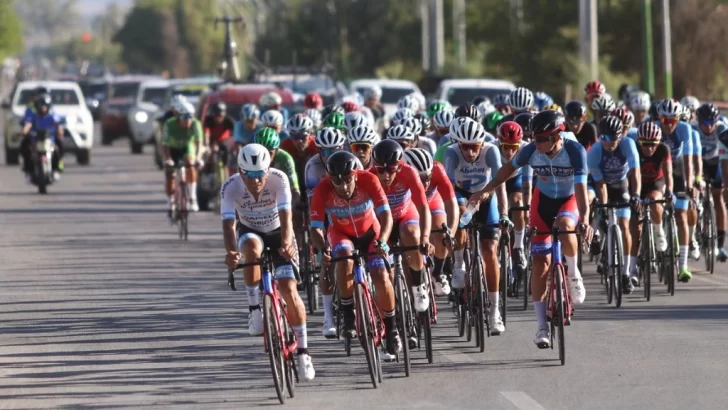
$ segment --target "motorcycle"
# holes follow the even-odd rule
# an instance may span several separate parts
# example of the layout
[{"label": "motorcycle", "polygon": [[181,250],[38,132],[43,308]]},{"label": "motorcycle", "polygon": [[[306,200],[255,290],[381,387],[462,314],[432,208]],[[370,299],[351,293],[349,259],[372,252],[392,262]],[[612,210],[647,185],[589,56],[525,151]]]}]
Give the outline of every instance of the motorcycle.
[{"label": "motorcycle", "polygon": [[46,194],[48,185],[52,184],[54,180],[53,176],[52,161],[55,149],[54,144],[47,131],[37,131],[31,145],[32,149],[31,158],[33,162],[33,171],[31,175],[31,182],[38,187],[39,194]]}]

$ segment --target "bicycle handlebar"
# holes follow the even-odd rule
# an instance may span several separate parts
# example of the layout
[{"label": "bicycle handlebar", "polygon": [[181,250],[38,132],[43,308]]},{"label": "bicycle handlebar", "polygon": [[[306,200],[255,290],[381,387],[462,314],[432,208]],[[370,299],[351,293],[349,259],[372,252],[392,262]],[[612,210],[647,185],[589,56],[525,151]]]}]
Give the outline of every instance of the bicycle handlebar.
[{"label": "bicycle handlebar", "polygon": [[527,205],[523,206],[519,206],[511,207],[509,208],[509,212],[524,211],[530,211],[530,205]]},{"label": "bicycle handlebar", "polygon": [[632,207],[630,203],[616,204],[612,203],[609,203],[605,204],[596,204],[593,206],[597,209],[619,209]]}]

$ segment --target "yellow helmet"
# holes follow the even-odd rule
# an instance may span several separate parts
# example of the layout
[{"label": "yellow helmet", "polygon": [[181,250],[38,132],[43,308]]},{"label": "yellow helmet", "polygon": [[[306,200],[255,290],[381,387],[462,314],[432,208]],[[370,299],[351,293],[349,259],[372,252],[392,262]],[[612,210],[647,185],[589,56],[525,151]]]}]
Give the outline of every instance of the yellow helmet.
[{"label": "yellow helmet", "polygon": [[553,103],[555,104],[546,105],[548,106],[544,107],[544,110],[552,110],[557,111],[561,113],[563,113],[562,107],[557,104]]}]

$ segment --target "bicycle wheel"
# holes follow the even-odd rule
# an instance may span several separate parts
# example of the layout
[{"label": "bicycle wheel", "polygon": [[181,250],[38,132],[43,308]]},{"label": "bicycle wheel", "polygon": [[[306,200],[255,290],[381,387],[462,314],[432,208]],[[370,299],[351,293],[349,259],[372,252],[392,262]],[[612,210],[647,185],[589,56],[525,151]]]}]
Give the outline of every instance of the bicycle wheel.
[{"label": "bicycle wheel", "polygon": [[675,291],[675,283],[677,276],[677,262],[676,257],[677,251],[675,243],[675,237],[676,233],[675,224],[672,220],[672,213],[670,213],[670,219],[667,224],[667,230],[666,235],[668,239],[668,246],[666,262],[667,265],[665,271],[665,283],[671,296],[673,296]]},{"label": "bicycle wheel", "polygon": [[640,254],[641,257],[638,260],[640,264],[642,276],[641,280],[644,292],[644,296],[648,302],[651,298],[651,278],[653,262],[655,259],[655,248],[653,235],[649,220],[647,220],[643,227],[641,246],[644,250]]},{"label": "bicycle wheel", "polygon": [[484,352],[486,334],[489,338],[490,325],[487,322],[486,310],[487,302],[487,285],[485,282],[483,267],[482,262],[476,261],[474,264],[475,268],[473,274],[475,281],[475,287],[476,291],[475,300],[475,319],[476,341],[476,346],[480,347],[480,352]]},{"label": "bicycle wheel", "polygon": [[[295,390],[298,379],[296,368],[295,357],[291,354],[289,358],[284,360],[284,366],[287,390],[289,397],[293,398],[295,395]],[[282,315],[281,318],[283,334],[286,339],[285,342],[286,346],[290,345],[296,340],[295,335],[291,328],[285,315]],[[282,302],[279,306],[279,312],[284,308]]]},{"label": "bicycle wheel", "polygon": [[505,238],[501,240],[502,244],[499,251],[500,263],[500,271],[501,269],[499,288],[499,306],[498,306],[504,325],[506,324],[507,308],[507,291],[511,275],[512,268],[511,264],[512,260],[511,258],[509,241],[506,241],[506,236],[503,237]]},{"label": "bicycle wheel", "polygon": [[621,307],[624,285],[623,281],[624,277],[623,272],[624,272],[623,251],[621,230],[617,226],[613,226],[609,228],[612,230],[612,249],[614,249],[613,256],[613,271],[615,281],[614,291],[615,289],[615,305],[617,308]]},{"label": "bicycle wheel", "polygon": [[426,312],[419,313],[420,325],[424,335],[424,340],[426,355],[427,360],[429,364],[433,363],[432,333],[431,320],[431,313],[429,309]]},{"label": "bicycle wheel", "polygon": [[559,347],[559,358],[562,366],[565,364],[565,336],[564,331],[566,314],[565,303],[566,305],[564,283],[565,273],[563,265],[555,265],[554,271],[555,279],[555,294],[556,314],[552,321],[553,327],[555,327],[557,332],[557,339]]},{"label": "bicycle wheel", "polygon": [[282,342],[277,323],[279,323],[273,304],[273,296],[265,293],[263,306],[264,322],[264,331],[270,364],[277,396],[281,404],[285,403],[286,378],[285,377],[283,350]]},{"label": "bicycle wheel", "polygon": [[312,314],[315,313],[318,307],[318,288],[314,280],[314,273],[312,269],[310,241],[309,238],[308,231],[304,230],[302,241],[302,250],[301,254],[302,258],[301,265],[304,271],[303,274],[303,279],[306,287],[307,299],[308,313]]},{"label": "bicycle wheel", "polygon": [[531,285],[530,281],[532,276],[532,263],[529,257],[526,268],[522,275],[523,291],[523,311],[527,310],[528,306],[528,301],[530,294]]},{"label": "bicycle wheel", "polygon": [[716,236],[717,238],[715,209],[711,200],[706,200],[704,204],[704,209],[701,223],[698,224],[702,226],[701,244],[703,248],[702,252],[705,256],[706,271],[710,272],[710,275],[714,273],[715,262]]},{"label": "bicycle wheel", "polygon": [[611,305],[613,298],[614,294],[613,289],[614,279],[611,274],[612,272],[609,262],[607,243],[605,239],[600,259],[601,259],[601,273],[600,275],[603,279],[603,283],[605,287],[607,295],[607,303]]},{"label": "bicycle wheel", "polygon": [[401,340],[403,361],[406,376],[409,377],[411,368],[409,341],[409,332],[411,321],[408,317],[411,313],[411,305],[409,301],[406,285],[401,268],[395,270],[395,286],[397,323]]},{"label": "bicycle wheel", "polygon": [[356,318],[358,322],[359,336],[360,341],[365,354],[369,372],[373,387],[378,388],[379,379],[376,360],[375,356],[377,355],[376,347],[374,341],[374,329],[372,318],[372,314],[368,300],[365,296],[364,284],[358,283],[355,286],[355,300]]}]

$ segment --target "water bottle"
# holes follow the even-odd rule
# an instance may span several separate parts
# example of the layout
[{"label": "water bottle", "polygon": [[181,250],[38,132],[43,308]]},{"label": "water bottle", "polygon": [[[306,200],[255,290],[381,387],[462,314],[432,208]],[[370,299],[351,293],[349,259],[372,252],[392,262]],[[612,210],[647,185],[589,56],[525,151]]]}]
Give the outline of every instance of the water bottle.
[{"label": "water bottle", "polygon": [[474,214],[478,209],[478,205],[469,202],[464,213],[463,214],[460,219],[459,227],[461,228],[467,225],[471,220]]}]

